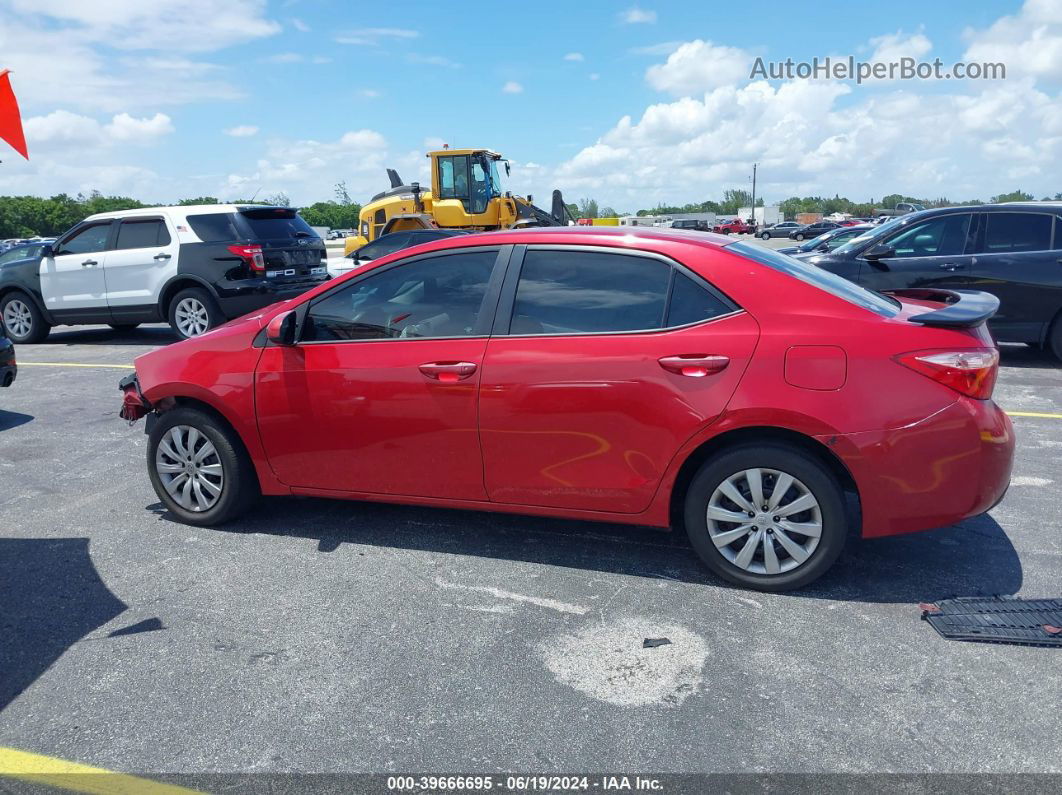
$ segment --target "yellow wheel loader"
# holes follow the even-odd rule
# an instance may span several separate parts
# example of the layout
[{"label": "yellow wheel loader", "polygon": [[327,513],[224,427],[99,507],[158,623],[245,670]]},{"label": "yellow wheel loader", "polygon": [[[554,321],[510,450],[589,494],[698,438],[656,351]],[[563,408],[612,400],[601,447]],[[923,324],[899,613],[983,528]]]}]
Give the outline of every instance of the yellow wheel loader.
[{"label": "yellow wheel loader", "polygon": [[504,178],[510,174],[509,163],[500,154],[484,149],[443,149],[427,153],[431,163],[431,191],[425,191],[415,182],[405,186],[394,169],[387,169],[391,188],[376,195],[360,210],[358,234],[346,238],[344,254],[347,254],[384,234],[411,229],[436,228],[458,228],[483,231],[529,226],[567,226],[570,215],[559,190],[553,190],[551,213],[532,204],[532,197],[515,196],[504,187]]}]

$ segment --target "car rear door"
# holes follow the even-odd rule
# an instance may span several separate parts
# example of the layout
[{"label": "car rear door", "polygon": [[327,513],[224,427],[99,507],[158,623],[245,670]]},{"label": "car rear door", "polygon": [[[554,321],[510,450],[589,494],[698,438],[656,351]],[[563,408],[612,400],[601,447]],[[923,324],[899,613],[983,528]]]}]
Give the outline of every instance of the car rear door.
[{"label": "car rear door", "polygon": [[503,289],[493,335],[488,343],[483,368],[479,416],[487,494],[500,503],[634,514],[647,508],[675,451],[695,432],[723,412],[753,351],[758,333],[755,321],[697,276],[662,256],[583,246],[518,246]]},{"label": "car rear door", "polygon": [[894,248],[894,253],[888,257],[877,259],[862,258],[859,269],[859,283],[875,291],[915,287],[970,287],[975,280],[972,267],[977,226],[977,215],[968,213],[958,213],[938,216],[906,226],[879,242]]},{"label": "car rear door", "polygon": [[1062,308],[1062,218],[1050,212],[987,212],[982,215],[985,227],[979,238],[973,269],[977,288],[992,293],[1000,299],[1000,309],[988,324],[999,338],[1008,341],[1040,342],[1047,330],[1047,326]]},{"label": "car rear door", "polygon": [[112,233],[112,221],[108,219],[79,226],[58,240],[53,247],[53,256],[42,258],[39,267],[41,290],[46,308],[59,320],[72,321],[79,320],[102,322],[109,318],[104,270],[108,247]]},{"label": "car rear door", "polygon": [[500,268],[512,247],[493,246],[441,251],[401,260],[350,278],[304,307],[300,341],[295,346],[265,347],[255,375],[258,428],[271,466],[281,481],[294,487],[337,492],[485,500],[480,442],[477,430],[478,391],[485,349],[500,286]]},{"label": "car rear door", "polygon": [[156,313],[160,294],[166,282],[176,274],[179,243],[174,231],[165,217],[157,216],[125,218],[118,222],[114,245],[107,255],[104,270],[107,293],[107,301],[112,317],[116,323],[141,320]]}]

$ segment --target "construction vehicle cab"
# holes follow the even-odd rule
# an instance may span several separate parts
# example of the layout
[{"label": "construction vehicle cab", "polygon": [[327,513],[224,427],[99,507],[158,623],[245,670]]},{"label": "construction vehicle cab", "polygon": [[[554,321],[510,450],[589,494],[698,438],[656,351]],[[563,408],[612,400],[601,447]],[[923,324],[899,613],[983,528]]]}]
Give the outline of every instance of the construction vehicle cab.
[{"label": "construction vehicle cab", "polygon": [[431,170],[431,188],[428,192],[415,182],[405,186],[394,169],[387,169],[392,188],[376,195],[361,211],[358,235],[346,239],[345,253],[349,253],[384,234],[411,229],[434,228],[455,228],[479,231],[505,229],[522,226],[567,225],[567,210],[559,191],[554,191],[551,214],[534,206],[531,197],[514,196],[505,186],[510,172],[509,162],[498,153],[485,149],[445,149],[428,152]]}]

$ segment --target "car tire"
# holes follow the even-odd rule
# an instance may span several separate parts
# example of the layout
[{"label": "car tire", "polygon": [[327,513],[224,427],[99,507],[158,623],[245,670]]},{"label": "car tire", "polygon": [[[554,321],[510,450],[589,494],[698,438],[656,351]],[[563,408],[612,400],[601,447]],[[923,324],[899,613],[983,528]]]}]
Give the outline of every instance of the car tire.
[{"label": "car tire", "polygon": [[800,233],[798,233],[793,236],[793,240],[799,241],[803,241],[805,238],[804,234]]},{"label": "car tire", "polygon": [[171,300],[168,310],[168,319],[171,327],[181,340],[188,339],[200,335],[222,323],[223,319],[219,306],[211,294],[205,288],[193,287],[179,291]]},{"label": "car tire", "polygon": [[1047,346],[1057,359],[1062,360],[1062,312],[1060,312],[1053,323],[1047,341]]},{"label": "car tire", "polygon": [[771,236],[768,232],[762,232],[760,236],[762,240],[768,240],[772,237]]},{"label": "car tire", "polygon": [[184,523],[207,527],[223,524],[246,512],[260,493],[254,466],[237,434],[225,423],[209,413],[191,407],[178,407],[162,414],[154,424],[149,434],[147,452],[149,477],[156,494],[168,510]]},{"label": "car tire", "polygon": [[130,324],[108,324],[110,328],[116,331],[121,332],[128,332],[134,330],[139,327],[140,323],[132,323]]},{"label": "car tire", "polygon": [[[758,444],[732,448],[708,460],[695,475],[686,493],[684,519],[691,544],[710,570],[728,582],[758,591],[777,592],[800,588],[819,578],[833,565],[845,545],[849,531],[843,491],[835,476],[813,455],[797,448],[779,444]],[[762,505],[751,506],[753,472],[759,472],[761,496],[770,507],[764,513]],[[775,499],[774,491],[785,475],[792,479],[784,492]],[[806,504],[811,507],[786,514],[789,505],[799,508]],[[727,496],[736,489],[744,504]],[[740,522],[723,521],[720,516],[740,517]],[[800,531],[817,529],[819,537]],[[747,508],[755,507],[757,512],[750,517]]]},{"label": "car tire", "polygon": [[42,342],[48,335],[52,327],[45,319],[33,299],[18,290],[6,295],[0,303],[0,323],[7,337],[17,344],[30,344]]}]

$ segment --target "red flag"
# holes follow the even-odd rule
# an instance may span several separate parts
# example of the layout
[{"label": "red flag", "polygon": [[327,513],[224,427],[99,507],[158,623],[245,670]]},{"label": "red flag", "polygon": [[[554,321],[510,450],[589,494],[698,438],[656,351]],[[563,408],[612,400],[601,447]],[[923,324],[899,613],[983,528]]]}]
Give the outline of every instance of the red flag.
[{"label": "red flag", "polygon": [[10,83],[9,70],[5,69],[0,72],[0,138],[9,144],[28,161],[28,152],[23,130],[17,101]]}]

